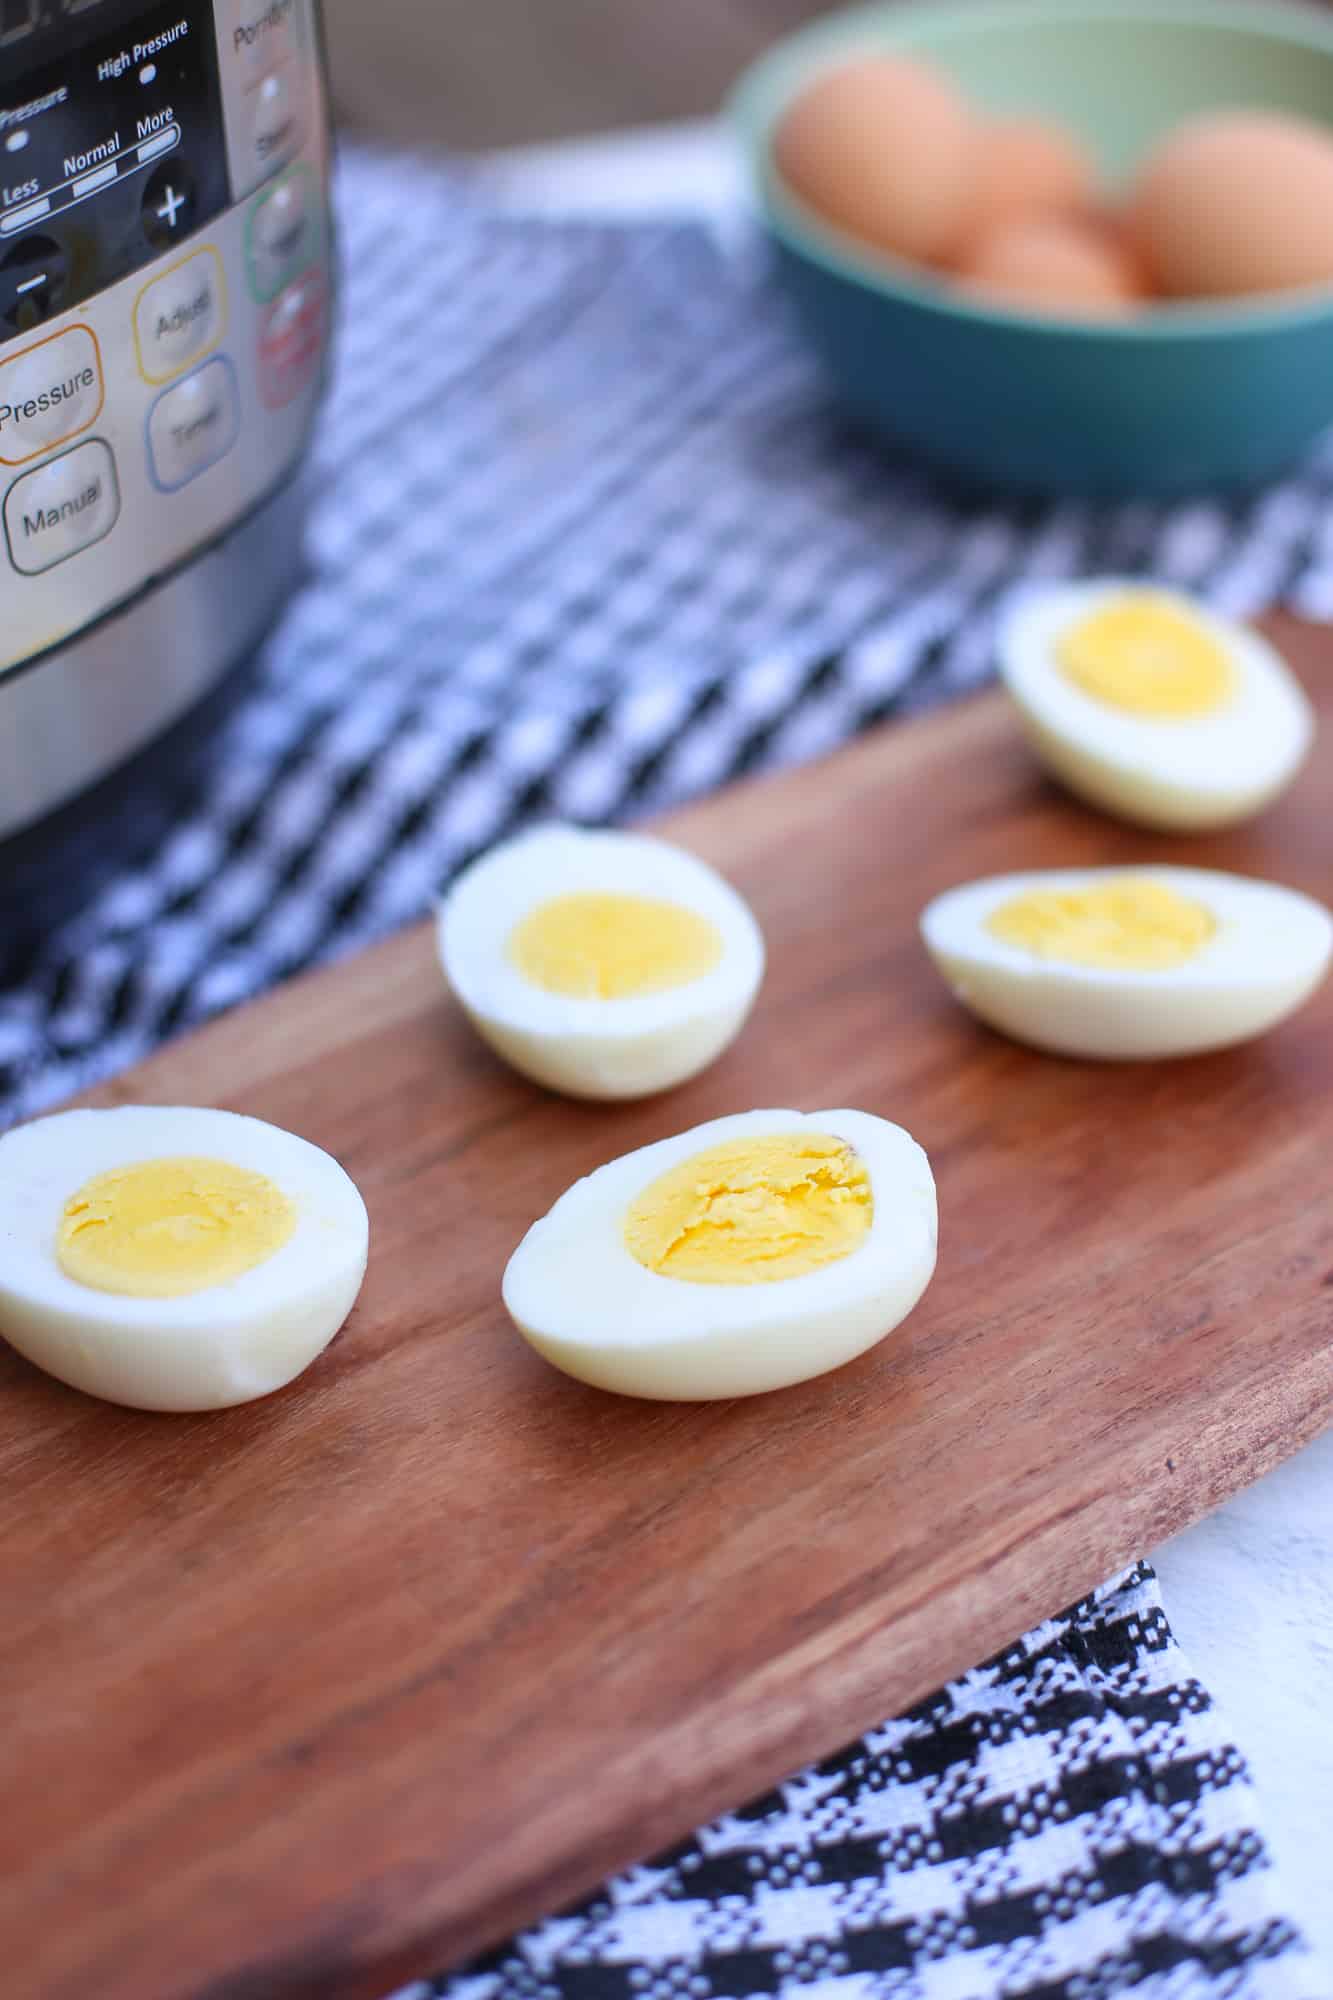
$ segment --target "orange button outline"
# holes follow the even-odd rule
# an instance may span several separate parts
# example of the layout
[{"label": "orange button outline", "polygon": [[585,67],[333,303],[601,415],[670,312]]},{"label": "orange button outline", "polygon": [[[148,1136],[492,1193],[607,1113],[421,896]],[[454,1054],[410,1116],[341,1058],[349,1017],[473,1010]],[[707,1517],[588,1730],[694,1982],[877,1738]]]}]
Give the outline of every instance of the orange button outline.
[{"label": "orange button outline", "polygon": [[[134,300],[131,312],[137,367],[142,380],[151,386],[167,383],[204,360],[220,346],[225,336],[228,313],[228,300],[225,267],[218,249],[211,243],[196,246],[164,269],[160,270],[141,287]],[[216,269],[219,302],[218,327],[214,338],[207,346],[192,352],[162,374],[151,374],[146,366],[139,330],[139,314],[142,303],[155,286],[196,259],[203,256],[211,257]]]},{"label": "orange button outline", "polygon": [[55,333],[49,334],[14,355],[7,355],[0,362],[0,379],[6,368],[26,358],[43,346],[65,339],[70,333],[84,332],[91,338],[94,349],[99,394],[96,409],[72,430],[29,451],[19,458],[11,458],[0,450],[0,464],[15,467],[27,464],[49,452],[56,451],[96,423],[105,405],[105,378],[99,342],[94,329],[85,322],[74,322]]}]

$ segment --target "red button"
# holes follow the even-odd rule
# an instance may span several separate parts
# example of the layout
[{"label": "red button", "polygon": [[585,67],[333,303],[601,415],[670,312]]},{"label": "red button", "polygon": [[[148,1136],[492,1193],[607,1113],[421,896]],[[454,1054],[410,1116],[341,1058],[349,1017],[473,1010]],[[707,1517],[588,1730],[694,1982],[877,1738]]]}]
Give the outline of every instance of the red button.
[{"label": "red button", "polygon": [[294,399],[318,372],[323,352],[328,295],[327,279],[322,269],[314,267],[283,290],[268,309],[262,321],[258,352],[260,393],[266,408],[279,409]]}]

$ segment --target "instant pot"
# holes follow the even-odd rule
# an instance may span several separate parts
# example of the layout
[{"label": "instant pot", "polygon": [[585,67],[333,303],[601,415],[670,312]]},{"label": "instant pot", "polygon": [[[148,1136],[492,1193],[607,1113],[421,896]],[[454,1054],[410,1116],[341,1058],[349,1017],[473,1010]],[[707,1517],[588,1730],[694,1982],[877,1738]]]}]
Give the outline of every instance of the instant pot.
[{"label": "instant pot", "polygon": [[67,815],[55,812],[201,704],[270,623],[299,570],[303,483],[299,477],[324,372],[330,302],[326,89],[316,0],[0,0],[0,891],[15,879],[14,857],[52,848]]}]

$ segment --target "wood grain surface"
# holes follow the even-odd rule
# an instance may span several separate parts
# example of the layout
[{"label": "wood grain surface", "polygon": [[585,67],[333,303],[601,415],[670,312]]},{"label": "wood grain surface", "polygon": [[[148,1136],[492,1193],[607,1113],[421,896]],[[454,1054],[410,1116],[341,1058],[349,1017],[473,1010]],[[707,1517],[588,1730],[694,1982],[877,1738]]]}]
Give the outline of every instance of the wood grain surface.
[{"label": "wood grain surface", "polygon": [[[139,1416],[67,1392],[4,1349],[0,1364],[0,1477],[4,1498],[0,1942],[14,2000],[366,2000],[499,1937],[920,1696],[1225,1498],[1333,1420],[1333,987],[1260,1045],[1163,1067],[1105,1067],[1040,1058],[973,1025],[932,976],[914,933],[919,906],[944,885],[1004,867],[1188,858],[1332,892],[1327,746],[1286,801],[1248,830],[1192,842],[1146,837],[1078,809],[1038,778],[997,695],[864,739],[833,761],[743,787],[677,816],[671,830],[733,875],[770,937],[771,973],[750,1030],[710,1073],[667,1098],[614,1109],[563,1103],[504,1071],[446,1001],[423,928],[225,1019],[97,1094],[102,1102],[191,1100],[246,1109],[303,1132],[345,1160],[372,1210],[372,1269],[348,1328],[304,1380],[266,1403],[198,1419]],[[524,1229],[574,1177],[614,1154],[721,1112],[778,1103],[863,1106],[903,1121],[931,1152],[941,1198],[941,1266],[922,1307],[882,1348],[826,1380],[749,1402],[697,1407],[635,1404],[582,1388],[549,1370],[510,1332],[498,1302],[501,1265]],[[1287,623],[1282,638],[1333,715],[1333,642]]]},{"label": "wood grain surface", "polygon": [[740,71],[772,41],[825,10],[832,0],[657,0],[488,0],[485,7],[439,4],[437,0],[325,0],[324,10],[336,105],[342,119],[395,140],[466,149],[513,145],[670,119],[712,116]]}]

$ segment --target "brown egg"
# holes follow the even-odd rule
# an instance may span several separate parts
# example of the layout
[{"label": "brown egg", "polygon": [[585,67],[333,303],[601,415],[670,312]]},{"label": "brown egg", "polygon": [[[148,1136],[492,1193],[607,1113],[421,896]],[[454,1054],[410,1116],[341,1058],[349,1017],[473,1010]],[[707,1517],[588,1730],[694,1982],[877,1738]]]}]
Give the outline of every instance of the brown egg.
[{"label": "brown egg", "polygon": [[958,239],[976,185],[979,123],[959,91],[945,78],[923,64],[891,56],[867,56],[821,75],[795,99],[781,120],[774,141],[774,160],[785,184],[825,220],[866,243],[912,260],[930,260]]},{"label": "brown egg", "polygon": [[1060,126],[1034,119],[994,120],[982,127],[978,183],[957,255],[966,260],[971,247],[1003,223],[1033,213],[1071,213],[1092,205],[1095,199],[1095,172],[1090,158],[1073,135]]},{"label": "brown egg", "polygon": [[1122,205],[1118,205],[1108,198],[1103,198],[1078,213],[1078,221],[1091,230],[1116,258],[1134,294],[1145,301],[1151,301],[1159,293],[1140,253],[1130,219]]},{"label": "brown egg", "polygon": [[960,288],[982,299],[1028,311],[1075,317],[1110,318],[1129,316],[1143,301],[1136,266],[1097,223],[1076,217],[1027,216],[999,225],[973,251],[956,275]]},{"label": "brown egg", "polygon": [[1151,276],[1164,292],[1179,297],[1208,297],[1269,292],[1333,282],[1333,132],[1315,123],[1273,113],[1236,111],[1197,118],[1164,139],[1142,168],[1131,200],[1132,233]]}]

